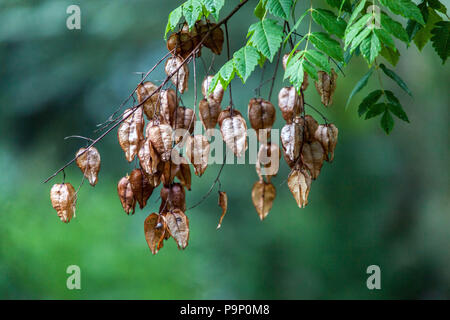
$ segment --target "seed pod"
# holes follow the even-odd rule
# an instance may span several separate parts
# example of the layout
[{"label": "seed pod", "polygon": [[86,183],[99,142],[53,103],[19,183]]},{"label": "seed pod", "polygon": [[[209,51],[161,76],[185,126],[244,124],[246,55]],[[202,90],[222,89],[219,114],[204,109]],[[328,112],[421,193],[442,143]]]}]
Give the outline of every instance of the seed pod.
[{"label": "seed pod", "polygon": [[333,124],[329,124],[325,125],[319,125],[315,133],[315,137],[322,145],[324,149],[325,157],[326,161],[332,162],[334,158],[334,151],[337,143],[338,135],[338,131],[337,127]]},{"label": "seed pod", "polygon": [[183,187],[180,183],[175,183],[170,186],[165,186],[161,189],[160,193],[161,199],[160,212],[165,212],[170,211],[175,209],[179,209],[184,212],[186,211],[185,191]]},{"label": "seed pod", "polygon": [[182,186],[186,188],[189,192],[191,189],[191,172],[189,164],[185,163],[186,160],[183,157],[183,162],[179,164],[179,168],[178,172],[176,176],[179,180]]},{"label": "seed pod", "polygon": [[262,175],[262,168],[264,171],[264,175],[266,175],[269,182],[271,177],[277,175],[279,168],[279,162],[281,155],[278,144],[273,143],[269,143],[267,144],[261,144],[259,149],[258,156],[256,164],[256,170],[261,181],[263,180]]},{"label": "seed pod", "polygon": [[149,247],[153,255],[155,255],[162,248],[167,226],[164,216],[156,214],[157,213],[152,213],[145,219],[144,226],[145,237]]},{"label": "seed pod", "polygon": [[[178,69],[178,70],[171,78],[171,82],[177,87],[179,91],[182,95],[186,89],[187,91],[189,74],[189,69],[187,65],[182,58],[175,56],[176,57],[171,57],[167,59],[165,66],[165,73],[169,76]],[[177,68],[180,67],[180,69]]]},{"label": "seed pod", "polygon": [[161,124],[157,125],[154,125],[147,130],[148,137],[151,142],[153,147],[160,156],[162,161],[167,161],[170,159],[172,147],[172,129],[169,125],[165,124]]},{"label": "seed pod", "polygon": [[147,201],[150,197],[152,193],[154,188],[152,184],[148,180],[145,174],[142,169],[134,169],[131,173],[129,179],[133,193],[134,197],[139,204],[141,210],[146,206]]},{"label": "seed pod", "polygon": [[317,122],[312,116],[308,115],[306,115],[303,122],[305,127],[305,141],[310,142],[316,140],[315,135],[316,131],[318,127],[319,126]]},{"label": "seed pod", "polygon": [[[211,50],[215,55],[220,55],[222,50],[224,40],[224,36],[223,32],[221,28],[217,28],[212,31],[206,39],[203,45]],[[213,29],[216,25],[215,23],[210,23],[209,20],[205,21],[201,20],[196,23],[197,27],[202,39],[209,30]]]},{"label": "seed pod", "polygon": [[81,170],[92,186],[96,185],[98,181],[98,173],[100,169],[101,159],[100,155],[98,151],[95,147],[92,147],[85,152],[86,148],[82,148],[77,152],[76,157],[76,162],[78,166]]},{"label": "seed pod", "polygon": [[[144,112],[149,120],[153,118],[156,110],[159,109],[160,101],[160,96],[156,93],[145,101],[143,105],[142,105]],[[155,91],[156,91],[158,87],[150,81],[147,81],[142,84],[140,84],[136,90],[137,97],[138,99],[138,103],[141,103],[149,96]]]},{"label": "seed pod", "polygon": [[218,229],[220,228],[225,215],[227,211],[227,206],[228,198],[226,192],[220,191],[219,192],[219,196],[218,205],[222,208],[222,212],[218,225],[216,229]]},{"label": "seed pod", "polygon": [[333,95],[336,88],[337,73],[331,68],[332,75],[331,76],[324,71],[318,71],[318,79],[315,83],[316,88],[318,92],[321,97],[322,104],[329,107],[333,102]]},{"label": "seed pod", "polygon": [[158,168],[159,159],[159,155],[157,153],[154,149],[149,138],[147,138],[141,145],[141,146],[138,153],[139,162],[141,167],[145,172],[147,174],[153,174],[157,172]]},{"label": "seed pod", "polygon": [[121,179],[118,183],[117,189],[120,201],[125,212],[129,215],[129,213],[134,214],[135,210],[136,200],[133,193],[130,181],[128,176],[126,176]]},{"label": "seed pod", "polygon": [[227,106],[226,108],[219,113],[218,121],[219,127],[222,126],[222,123],[225,118],[228,118],[232,116],[230,115],[240,115],[242,118],[242,114],[239,111],[239,110],[233,108],[232,110],[230,106]]},{"label": "seed pod", "polygon": [[173,124],[174,113],[176,108],[177,108],[178,104],[177,98],[175,90],[171,89],[166,89],[168,90],[162,90],[160,93],[160,101],[161,101],[160,105],[159,114],[161,115],[162,119],[165,124]]},{"label": "seed pod", "polygon": [[199,104],[199,116],[205,129],[205,131],[212,129],[216,126],[221,109],[220,104],[211,99],[209,103],[207,99],[202,99]]},{"label": "seed pod", "polygon": [[61,221],[65,223],[69,223],[72,218],[75,215],[77,195],[73,186],[69,183],[63,183],[61,184],[56,184],[51,188],[50,195],[51,202],[53,207],[56,211]]},{"label": "seed pod", "polygon": [[188,158],[193,165],[197,176],[201,176],[205,171],[208,165],[208,159],[210,151],[210,145],[206,137],[202,135],[196,135],[193,137],[189,136],[186,146],[186,154]]},{"label": "seed pod", "polygon": [[[195,110],[181,106],[176,108],[175,122],[173,126],[175,130],[178,129],[182,129],[186,130],[191,134],[193,133],[196,120],[196,116],[194,111]],[[177,144],[180,141],[176,141]]]},{"label": "seed pod", "polygon": [[269,212],[272,207],[276,194],[276,190],[272,183],[267,183],[263,181],[257,181],[254,185],[252,189],[252,200],[258,214],[261,220],[264,220],[267,216]]},{"label": "seed pod", "polygon": [[[185,59],[189,56],[194,48],[193,41],[190,35],[184,32],[180,31],[181,32],[173,33],[168,39],[166,44],[169,51],[173,50],[172,55],[181,57]],[[198,55],[200,57],[200,49]]]},{"label": "seed pod", "polygon": [[132,162],[135,156],[137,155],[141,141],[144,139],[143,135],[144,121],[142,108],[140,107],[130,115],[129,115],[132,111],[132,109],[125,110],[123,117],[126,118],[119,127],[118,132],[118,140],[121,147],[125,153],[126,158],[128,162]]},{"label": "seed pod", "polygon": [[282,112],[283,117],[288,124],[292,122],[294,117],[298,115],[303,112],[303,100],[302,96],[299,96],[294,87],[285,87],[280,90],[278,97],[278,103],[279,107]]},{"label": "seed pod", "polygon": [[319,141],[315,141],[310,143],[304,143],[302,150],[302,158],[303,162],[310,172],[311,173],[311,177],[314,181],[319,176],[323,163],[325,156],[323,148]]},{"label": "seed pod", "polygon": [[[302,88],[301,86],[302,91],[305,91],[307,88],[309,84],[309,81],[308,74],[305,70],[303,79]],[[282,62],[284,70],[286,70],[287,62],[289,57],[289,53],[288,53],[283,56]],[[300,50],[296,50],[294,54],[298,53],[299,51]]]},{"label": "seed pod", "polygon": [[202,84],[202,93],[205,98],[209,103],[214,102],[219,105],[219,109],[220,109],[220,105],[222,101],[224,93],[224,90],[219,80],[215,88],[211,94],[209,96],[208,93],[209,87],[213,78],[213,76],[209,75],[211,76],[206,76]]},{"label": "seed pod", "polygon": [[269,101],[259,98],[254,98],[250,100],[248,107],[248,117],[250,121],[252,128],[256,130],[257,136],[259,140],[259,129],[270,129],[273,125],[275,121],[275,109],[273,105]]},{"label": "seed pod", "polygon": [[189,238],[189,221],[186,215],[182,211],[178,209],[174,209],[174,210],[166,212],[163,214],[167,223],[167,228],[173,238],[176,242],[179,249],[184,249],[187,247]]},{"label": "seed pod", "polygon": [[288,186],[296,201],[299,207],[300,208],[304,208],[308,203],[308,196],[310,191],[311,181],[311,177],[307,170],[301,168],[297,168],[292,170],[288,177]]},{"label": "seed pod", "polygon": [[228,148],[230,148],[237,157],[241,157],[245,152],[248,146],[246,138],[247,136],[247,126],[245,121],[243,117],[235,110],[233,112],[233,116],[229,116],[221,119],[221,115],[225,110],[219,115],[219,121],[221,124],[221,133],[224,140]]},{"label": "seed pod", "polygon": [[303,127],[296,122],[290,123],[292,124],[287,124],[282,128],[280,137],[281,139],[283,150],[286,156],[291,163],[296,163],[300,155],[301,149],[303,142]]},{"label": "seed pod", "polygon": [[162,183],[165,185],[170,185],[179,172],[180,168],[179,165],[174,164],[170,159],[169,161],[165,162],[164,161],[164,165],[161,177]]}]

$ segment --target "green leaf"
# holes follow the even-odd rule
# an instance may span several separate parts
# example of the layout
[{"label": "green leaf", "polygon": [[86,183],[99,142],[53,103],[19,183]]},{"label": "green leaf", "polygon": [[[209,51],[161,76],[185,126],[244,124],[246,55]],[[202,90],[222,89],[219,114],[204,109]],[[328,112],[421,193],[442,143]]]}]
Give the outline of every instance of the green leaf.
[{"label": "green leaf", "polygon": [[294,26],[288,34],[283,41],[283,43],[286,43],[289,39],[292,33],[295,32],[301,23],[303,19],[309,12],[308,10],[304,12],[297,21]]},{"label": "green leaf", "polygon": [[394,120],[391,115],[387,108],[381,119],[380,124],[382,128],[386,133],[386,134],[390,134],[394,126]]},{"label": "green leaf", "polygon": [[288,78],[293,86],[295,87],[298,92],[300,92],[304,77],[304,70],[303,63],[305,60],[304,55],[304,51],[297,53],[288,63],[286,67],[285,75],[285,79]]},{"label": "green leaf", "polygon": [[400,104],[394,104],[388,103],[390,104],[387,104],[389,111],[393,114],[398,118],[404,121],[409,123],[410,122],[406,113]]},{"label": "green leaf", "polygon": [[365,39],[372,33],[372,29],[366,28],[358,34],[354,39],[351,44],[350,50],[353,51],[357,49],[358,47],[362,42]]},{"label": "green leaf", "polygon": [[381,13],[380,19],[380,23],[383,28],[392,35],[402,41],[406,43],[409,43],[409,38],[408,34],[401,24],[398,22],[394,20],[387,15],[383,13]]},{"label": "green leaf", "polygon": [[316,48],[322,51],[331,57],[339,61],[343,61],[343,52],[339,42],[331,38],[328,34],[320,32],[315,32],[311,34],[309,38]]},{"label": "green leaf", "polygon": [[303,62],[303,67],[304,69],[314,80],[318,80],[318,74],[317,70],[314,65],[307,60],[305,59]]},{"label": "green leaf", "polygon": [[328,10],[322,9],[314,9],[312,12],[312,16],[315,22],[323,27],[328,33],[337,35],[339,38],[343,38],[345,31],[346,27],[346,23],[343,19],[339,18],[332,12]]},{"label": "green leaf", "polygon": [[415,35],[414,38],[414,42],[419,50],[421,51],[426,44],[431,38],[432,37],[432,33],[431,32],[437,22],[442,21],[442,19],[433,9],[429,8],[428,9],[428,15],[426,25],[418,30]]},{"label": "green leaf", "polygon": [[390,63],[394,66],[398,63],[400,56],[400,54],[398,50],[394,50],[388,47],[383,46],[381,51],[380,54]]},{"label": "green leaf", "polygon": [[366,0],[361,0],[357,6],[355,8],[348,22],[348,27],[354,22],[361,11],[363,10],[366,3]]},{"label": "green leaf", "polygon": [[308,61],[315,65],[320,69],[318,70],[323,70],[327,72],[327,73],[331,73],[331,69],[327,56],[325,55],[321,52],[314,50],[310,50],[305,52],[305,56]]},{"label": "green leaf", "polygon": [[367,112],[370,107],[376,103],[383,94],[383,91],[381,90],[376,90],[372,92],[369,95],[365,97],[361,103],[358,108],[358,113],[360,117]]},{"label": "green leaf", "polygon": [[369,65],[371,65],[381,50],[381,44],[378,38],[375,33],[376,32],[372,32],[371,35],[363,40],[360,47],[361,52],[367,61]]},{"label": "green leaf", "polygon": [[358,82],[353,89],[347,101],[347,103],[345,107],[345,109],[347,109],[350,102],[354,95],[355,95],[360,91],[367,85],[368,81],[372,74],[374,69],[372,67]]},{"label": "green leaf", "polygon": [[263,18],[266,11],[265,7],[266,3],[267,0],[259,0],[258,5],[255,7],[254,14],[257,18],[261,20]]},{"label": "green leaf", "polygon": [[[226,85],[223,87],[225,88],[233,78],[235,69],[234,68],[233,60],[230,60],[224,64],[219,71],[221,79],[226,82]],[[224,84],[223,82],[222,85]]]},{"label": "green leaf", "polygon": [[[365,14],[367,15],[362,16],[356,23],[351,26],[349,24],[345,32],[345,48],[349,47],[348,46],[363,29],[363,28],[367,27],[367,24],[373,16],[370,14]],[[368,28],[364,29],[368,31]]]},{"label": "green leaf", "polygon": [[259,54],[256,48],[249,46],[245,46],[235,52],[233,56],[234,66],[237,73],[244,83],[245,83],[248,78],[255,68],[258,63],[259,58]]},{"label": "green leaf", "polygon": [[380,67],[385,74],[393,80],[407,93],[411,96],[412,96],[412,93],[404,81],[392,70],[388,68],[383,64],[380,64]]},{"label": "green leaf", "polygon": [[419,9],[415,3],[410,0],[379,0],[381,4],[389,8],[391,12],[395,14],[402,15],[403,17],[412,19],[418,22],[423,25],[425,24],[421,13]]},{"label": "green leaf", "polygon": [[448,13],[446,8],[445,5],[444,5],[438,0],[427,0],[428,5],[432,8],[444,14]]},{"label": "green leaf", "polygon": [[226,0],[202,0],[203,3],[206,9],[213,15],[216,20],[217,22],[218,20],[220,11],[224,5],[225,1]]},{"label": "green leaf", "polygon": [[199,0],[187,0],[183,5],[183,14],[190,29],[191,28],[193,27],[196,21],[200,19],[203,11],[203,5],[201,1]]},{"label": "green leaf", "polygon": [[326,0],[327,3],[332,7],[339,9],[340,11],[343,10],[347,12],[351,12],[352,10],[352,6],[350,0]]},{"label": "green leaf", "polygon": [[434,35],[431,39],[433,46],[440,57],[441,57],[443,64],[445,63],[447,59],[449,54],[450,38],[450,21],[442,21],[437,23],[436,23],[434,27],[431,32]]},{"label": "green leaf", "polygon": [[370,119],[379,115],[384,112],[387,108],[387,105],[384,103],[378,103],[370,106],[366,114],[365,119],[366,120]]},{"label": "green leaf", "polygon": [[293,0],[267,0],[267,2],[266,6],[270,13],[276,16],[287,20],[289,17],[291,8],[293,4]]},{"label": "green leaf", "polygon": [[392,49],[396,50],[395,44],[390,34],[383,29],[374,29],[374,31],[381,43],[386,46],[391,48]]},{"label": "green leaf", "polygon": [[282,40],[283,32],[283,28],[277,24],[277,21],[270,19],[265,19],[250,26],[249,33],[251,33],[251,38],[250,40],[260,52],[272,62],[273,58],[278,50],[280,46]]},{"label": "green leaf", "polygon": [[175,29],[178,23],[181,18],[182,14],[182,6],[181,6],[179,7],[178,7],[171,12],[168,17],[168,22],[167,24],[164,38],[166,39],[167,37],[167,33]]}]

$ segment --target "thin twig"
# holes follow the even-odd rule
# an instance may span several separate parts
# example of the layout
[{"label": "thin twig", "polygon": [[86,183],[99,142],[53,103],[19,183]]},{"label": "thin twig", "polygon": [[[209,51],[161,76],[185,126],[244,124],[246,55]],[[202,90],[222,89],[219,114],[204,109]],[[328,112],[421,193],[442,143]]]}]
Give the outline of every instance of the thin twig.
[{"label": "thin twig", "polygon": [[326,123],[330,121],[316,108],[310,104],[305,102],[304,104],[307,106],[311,108],[319,114],[323,119]]},{"label": "thin twig", "polygon": [[86,137],[78,135],[70,135],[72,136],[68,136],[63,139],[66,140],[72,138],[78,138],[83,139],[88,141],[92,141],[90,142],[94,141],[93,139]]}]

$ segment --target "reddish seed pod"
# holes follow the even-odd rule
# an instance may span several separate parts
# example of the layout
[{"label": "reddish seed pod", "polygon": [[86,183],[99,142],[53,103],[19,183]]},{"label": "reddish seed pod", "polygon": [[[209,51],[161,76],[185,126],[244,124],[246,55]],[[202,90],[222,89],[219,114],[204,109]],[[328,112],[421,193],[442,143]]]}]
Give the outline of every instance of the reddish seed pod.
[{"label": "reddish seed pod", "polygon": [[121,179],[118,183],[117,189],[119,198],[120,200],[125,213],[130,214],[134,214],[135,210],[136,200],[133,193],[130,181],[128,176],[126,176]]},{"label": "reddish seed pod", "polygon": [[98,174],[100,169],[101,159],[100,155],[98,151],[95,147],[91,147],[85,152],[86,148],[81,148],[76,154],[76,161],[77,165],[83,173],[84,175],[92,186],[96,185],[98,181]]},{"label": "reddish seed pod", "polygon": [[152,93],[156,91],[158,87],[150,81],[146,81],[138,86],[136,90],[137,97],[138,99],[138,103],[145,101],[142,106],[145,114],[149,120],[153,118],[156,110],[158,110],[160,105],[160,99],[158,93],[153,94],[150,98],[148,98]]},{"label": "reddish seed pod", "polygon": [[215,127],[218,121],[218,118],[221,111],[221,108],[219,103],[215,102],[216,101],[211,99],[209,103],[207,99],[202,99],[199,104],[199,116],[206,131]]},{"label": "reddish seed pod", "polygon": [[257,137],[259,138],[259,129],[270,129],[273,125],[275,121],[276,114],[274,106],[269,101],[259,98],[254,98],[250,100],[248,107],[248,117],[250,121],[252,128],[256,130]]},{"label": "reddish seed pod", "polygon": [[50,192],[50,197],[53,208],[57,211],[58,216],[62,222],[66,223],[70,222],[70,221],[75,214],[75,207],[77,196],[74,187],[70,183],[54,184]]},{"label": "reddish seed pod", "polygon": [[142,169],[135,169],[130,173],[129,179],[133,193],[134,197],[138,202],[141,209],[143,209],[146,205],[147,201],[150,197],[153,191],[154,187],[148,180],[147,177]]},{"label": "reddish seed pod", "polygon": [[165,212],[170,211],[175,209],[179,209],[184,212],[186,211],[185,191],[183,187],[180,183],[175,183],[170,186],[165,186],[161,189],[160,193],[161,199],[160,212]]}]

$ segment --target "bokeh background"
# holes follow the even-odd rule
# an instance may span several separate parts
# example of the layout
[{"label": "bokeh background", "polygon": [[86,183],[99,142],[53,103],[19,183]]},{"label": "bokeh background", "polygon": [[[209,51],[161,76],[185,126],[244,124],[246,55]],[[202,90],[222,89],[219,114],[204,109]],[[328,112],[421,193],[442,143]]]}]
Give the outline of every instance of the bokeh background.
[{"label": "bokeh background", "polygon": [[[131,1],[1,0],[0,8],[0,298],[13,299],[352,299],[450,298],[450,235],[448,156],[449,64],[443,66],[429,44],[421,53],[413,46],[408,50],[400,43],[402,58],[396,69],[415,95],[412,99],[384,76],[384,86],[399,95],[411,121],[410,125],[397,120],[392,135],[386,136],[379,127],[379,119],[366,121],[358,118],[356,108],[364,93],[377,87],[375,76],[364,91],[356,96],[346,112],[344,106],[351,89],[368,68],[362,58],[355,58],[339,79],[334,106],[323,111],[339,128],[339,140],[334,163],[325,165],[318,180],[314,181],[306,210],[298,208],[285,182],[289,171],[285,163],[274,181],[278,194],[268,218],[261,223],[251,202],[251,188],[257,177],[252,165],[226,165],[221,182],[229,197],[229,211],[220,230],[215,230],[221,212],[217,204],[217,190],[200,206],[189,212],[191,238],[187,250],[179,251],[171,239],[155,257],[151,255],[144,238],[143,221],[149,213],[157,210],[157,190],[146,208],[129,217],[124,213],[116,194],[116,182],[135,167],[127,163],[113,132],[98,146],[103,158],[99,184],[94,188],[85,183],[79,194],[76,219],[66,225],[59,221],[49,199],[51,184],[63,181],[60,174],[52,183],[42,184],[43,180],[72,157],[77,149],[86,144],[80,140],[63,140],[73,133],[95,138],[94,128],[112,113],[141,78],[132,72],[147,71],[166,51],[163,35],[168,14],[180,1],[135,0]],[[230,22],[232,50],[242,47],[249,23],[254,20],[250,2]],[[246,115],[247,104],[260,80],[260,70],[243,86],[239,79],[233,82],[234,103]],[[193,191],[187,193],[188,206],[198,201],[208,189],[220,167],[210,166],[202,178],[193,177]],[[66,28],[66,8],[71,4],[81,5],[82,29],[74,32]],[[366,267],[380,265],[382,290],[369,291],[366,287]],[[81,266],[81,290],[66,289],[66,268],[73,264]],[[66,180],[78,187],[82,177],[78,167],[72,166],[66,172]],[[314,86],[310,85],[305,98],[314,105],[321,106]],[[192,82],[182,101],[188,106],[194,102]],[[284,85],[280,72],[272,101],[276,104],[277,91]],[[165,72],[160,68],[151,76],[152,80],[163,80]],[[237,1],[228,1],[221,15],[228,13]],[[216,71],[226,59],[223,53],[215,62]],[[271,77],[273,67],[267,67],[265,78]],[[204,49],[204,58],[208,63],[212,56]],[[266,98],[268,93],[267,85],[260,93]],[[281,128],[282,120],[279,113],[276,126]],[[204,71],[199,61],[198,67],[202,78]]]}]

